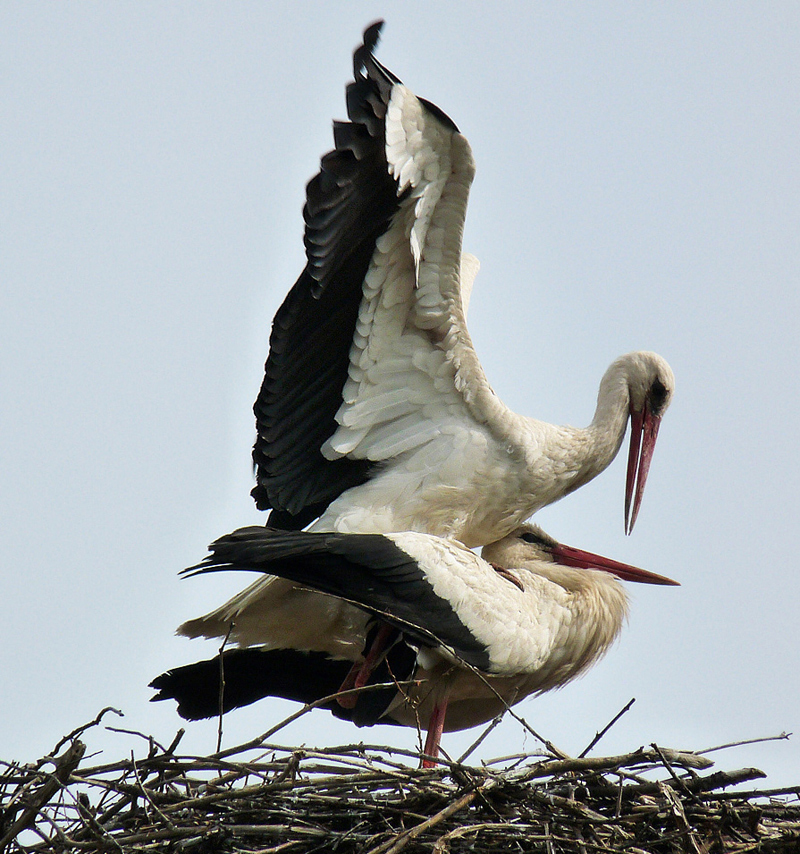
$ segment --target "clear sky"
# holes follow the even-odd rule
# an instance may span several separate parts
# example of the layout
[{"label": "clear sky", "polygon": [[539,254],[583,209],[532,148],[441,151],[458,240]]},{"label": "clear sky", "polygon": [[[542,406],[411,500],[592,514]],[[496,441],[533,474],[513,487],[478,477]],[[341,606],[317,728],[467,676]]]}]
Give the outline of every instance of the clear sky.
[{"label": "clear sky", "polygon": [[[169,742],[180,724],[172,703],[149,704],[147,682],[166,668],[211,656],[217,646],[173,637],[176,624],[210,609],[244,585],[241,576],[178,580],[178,570],[201,559],[210,540],[236,527],[264,521],[251,502],[252,404],[260,383],[272,315],[303,266],[301,210],[305,186],[331,142],[331,119],[342,116],[352,54],[364,26],[379,16],[387,21],[378,55],[411,89],[444,108],[470,140],[478,163],[464,245],[483,261],[470,308],[470,328],[488,377],[506,403],[519,412],[559,423],[588,424],[602,373],[615,356],[634,349],[655,349],[672,363],[677,393],[663,425],[639,521],[632,538],[623,537],[624,454],[599,479],[536,517],[559,540],[678,578],[682,588],[631,587],[631,622],[611,654],[580,682],[517,707],[533,726],[567,752],[578,752],[631,696],[638,702],[597,749],[615,753],[649,743],[692,749],[795,730],[794,739],[719,755],[723,768],[757,765],[769,773],[768,785],[800,783],[800,711],[796,529],[798,516],[800,197],[800,7],[795,3],[292,3],[6,2],[0,4],[0,449],[1,647],[0,759],[33,760],[107,704],[124,710],[123,725]],[[284,743],[332,744],[363,739],[412,746],[416,735],[390,727],[358,731],[319,711],[281,735]],[[231,745],[264,731],[293,707],[269,700],[227,717],[225,743]],[[496,729],[479,755],[484,758],[536,747],[510,719]],[[185,750],[213,751],[216,723],[189,725]],[[97,731],[89,743],[119,753],[133,746]],[[478,733],[444,737],[454,754]]]}]

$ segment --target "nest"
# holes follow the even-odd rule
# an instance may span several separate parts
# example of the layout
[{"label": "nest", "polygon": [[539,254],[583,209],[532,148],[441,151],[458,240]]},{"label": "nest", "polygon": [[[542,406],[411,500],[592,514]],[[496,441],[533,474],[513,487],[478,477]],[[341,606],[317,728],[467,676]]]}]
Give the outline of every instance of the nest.
[{"label": "nest", "polygon": [[800,788],[725,792],[719,790],[765,776],[755,768],[710,772],[711,760],[703,755],[651,746],[622,756],[568,758],[545,742],[545,752],[507,757],[475,767],[460,761],[444,761],[434,769],[418,770],[414,752],[364,744],[318,749],[270,744],[272,731],[248,743],[203,757],[178,755],[181,731],[167,748],[139,732],[147,747],[146,755],[84,768],[84,731],[99,723],[106,710],[94,721],[65,736],[50,755],[30,765],[0,764],[0,851],[21,852],[260,852],[332,852],[370,854],[473,852],[631,852],[779,852],[800,850]]}]

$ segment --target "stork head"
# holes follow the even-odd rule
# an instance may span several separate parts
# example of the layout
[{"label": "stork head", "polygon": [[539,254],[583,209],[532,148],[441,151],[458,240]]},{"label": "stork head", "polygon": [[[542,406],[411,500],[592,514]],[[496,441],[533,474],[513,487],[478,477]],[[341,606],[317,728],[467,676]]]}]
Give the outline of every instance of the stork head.
[{"label": "stork head", "polygon": [[679,586],[679,582],[651,572],[586,551],[559,543],[536,525],[527,524],[520,527],[502,540],[485,546],[482,551],[482,557],[493,564],[509,568],[524,566],[531,560],[538,560],[574,568],[600,570],[624,580],[650,584]]},{"label": "stork head", "polygon": [[625,530],[628,535],[632,532],[639,510],[662,418],[672,399],[675,383],[673,372],[665,360],[656,354],[649,352],[637,352],[622,358],[629,360],[628,380],[631,433],[626,480],[625,509]]}]

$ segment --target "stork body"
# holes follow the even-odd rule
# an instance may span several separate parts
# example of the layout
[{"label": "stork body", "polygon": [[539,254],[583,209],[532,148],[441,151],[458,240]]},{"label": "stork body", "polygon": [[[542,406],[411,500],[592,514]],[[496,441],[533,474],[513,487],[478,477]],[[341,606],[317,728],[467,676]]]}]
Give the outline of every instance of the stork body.
[{"label": "stork body", "polygon": [[[669,579],[562,545],[532,526],[525,526],[483,550],[483,557],[450,540],[412,531],[383,535],[277,531],[260,527],[244,528],[213,543],[210,556],[193,571],[248,570],[279,576],[290,610],[258,609],[228,615],[231,641],[247,648],[226,653],[233,663],[233,675],[226,669],[227,709],[271,694],[310,703],[357,684],[389,683],[376,694],[328,703],[332,711],[361,725],[382,722],[413,726],[429,721],[428,754],[435,754],[441,732],[475,726],[529,695],[567,683],[600,658],[618,635],[627,612],[627,596],[618,578],[657,584],[675,584]],[[219,697],[219,660],[214,659],[165,673],[152,684],[161,691],[155,699],[175,698],[186,718],[216,715]],[[292,591],[302,606],[296,615],[291,608]],[[376,621],[387,630],[375,631]]]},{"label": "stork body", "polygon": [[652,352],[634,352],[616,359],[602,379],[594,418],[586,429],[554,425],[510,412],[489,386],[465,325],[468,296],[478,265],[476,258],[462,254],[462,233],[475,166],[468,141],[441,109],[417,97],[372,56],[380,25],[372,25],[354,58],[354,80],[347,88],[348,121],[334,123],[335,149],[323,158],[320,172],[308,185],[305,211],[307,266],[275,316],[264,380],[255,406],[258,434],[253,454],[258,479],[253,494],[260,509],[272,509],[269,525],[297,530],[316,520],[313,531],[371,532],[418,531],[455,539],[471,547],[501,540],[538,509],[579,488],[606,468],[618,452],[630,418],[632,431],[626,492],[626,530],[633,529],[659,425],[673,393],[674,379],[667,362]]}]

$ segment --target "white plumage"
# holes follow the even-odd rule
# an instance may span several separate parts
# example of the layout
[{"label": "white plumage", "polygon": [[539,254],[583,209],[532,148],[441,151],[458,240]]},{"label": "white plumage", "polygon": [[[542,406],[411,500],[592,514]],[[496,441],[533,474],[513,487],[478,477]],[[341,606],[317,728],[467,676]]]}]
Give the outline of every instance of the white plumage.
[{"label": "white plumage", "polygon": [[620,447],[629,419],[632,423],[632,445],[626,487],[626,530],[633,529],[658,429],[673,392],[674,378],[665,360],[651,352],[635,352],[615,360],[602,379],[594,419],[586,429],[554,425],[512,413],[491,389],[472,345],[465,318],[469,292],[478,267],[477,259],[462,253],[462,232],[475,164],[467,140],[437,107],[418,98],[371,55],[379,31],[373,26],[355,56],[355,80],[348,88],[349,123],[335,122],[336,149],[323,159],[321,172],[309,185],[305,215],[308,264],[275,318],[264,383],[255,406],[259,434],[254,451],[258,485],[253,493],[260,508],[273,508],[270,525],[300,529],[318,517],[312,529],[357,532],[415,530],[456,539],[472,547],[499,540],[541,508],[588,482],[609,465]]},{"label": "white plumage", "polygon": [[[624,591],[612,575],[652,583],[675,582],[560,545],[523,523],[532,513],[583,485],[607,467],[619,450],[629,419],[632,425],[625,501],[625,530],[634,526],[659,426],[674,391],[674,378],[665,360],[651,352],[634,352],[616,359],[601,380],[594,419],[585,429],[553,425],[510,412],[490,387],[472,345],[465,318],[478,260],[462,252],[462,231],[475,167],[468,141],[442,111],[412,93],[372,56],[380,25],[372,25],[354,56],[354,80],[347,89],[348,121],[334,123],[335,149],[322,159],[321,170],[308,186],[305,210],[307,265],[275,317],[264,381],[256,405],[256,503],[271,512],[269,527],[244,529],[217,541],[201,571],[229,568],[255,570],[265,575],[215,611],[179,627],[185,636],[226,637],[241,648],[226,656],[225,704],[228,709],[270,694],[308,702],[372,682],[378,673],[389,685],[371,699],[346,695],[328,703],[333,712],[361,724],[389,721],[411,726],[428,719],[427,754],[435,754],[443,727],[457,729],[481,723],[529,694],[564,684],[600,658],[619,632],[628,606]],[[215,659],[167,672],[153,682],[161,699],[174,696],[186,718],[210,716],[219,708],[219,661]],[[483,559],[469,550],[483,544]]]}]

